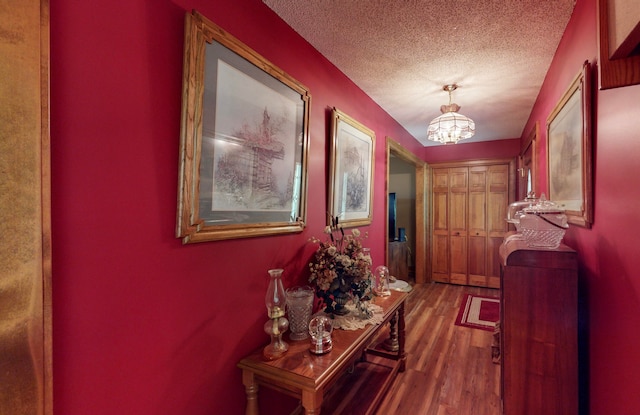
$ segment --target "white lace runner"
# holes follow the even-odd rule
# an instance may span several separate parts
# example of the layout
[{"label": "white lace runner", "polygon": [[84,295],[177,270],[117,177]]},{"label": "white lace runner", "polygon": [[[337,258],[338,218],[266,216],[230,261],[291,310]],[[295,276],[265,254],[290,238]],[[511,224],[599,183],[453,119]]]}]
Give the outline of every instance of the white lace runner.
[{"label": "white lace runner", "polygon": [[[348,303],[346,306],[350,313],[341,316],[335,315],[332,320],[333,326],[334,329],[353,330],[364,329],[368,324],[375,325],[382,324],[384,312],[381,306],[369,303],[367,307],[370,313],[370,317],[363,317],[352,303]],[[331,317],[331,316],[323,312],[317,313]]]}]

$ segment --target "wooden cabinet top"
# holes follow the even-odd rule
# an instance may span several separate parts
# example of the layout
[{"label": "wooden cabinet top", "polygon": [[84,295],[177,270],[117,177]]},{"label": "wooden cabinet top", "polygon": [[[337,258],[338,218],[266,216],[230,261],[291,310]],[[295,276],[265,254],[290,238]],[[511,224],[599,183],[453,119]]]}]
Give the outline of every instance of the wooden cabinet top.
[{"label": "wooden cabinet top", "polygon": [[540,268],[573,269],[577,269],[577,253],[571,248],[563,244],[555,249],[529,247],[524,240],[511,238],[507,237],[499,249],[501,265],[506,266],[520,266]]}]

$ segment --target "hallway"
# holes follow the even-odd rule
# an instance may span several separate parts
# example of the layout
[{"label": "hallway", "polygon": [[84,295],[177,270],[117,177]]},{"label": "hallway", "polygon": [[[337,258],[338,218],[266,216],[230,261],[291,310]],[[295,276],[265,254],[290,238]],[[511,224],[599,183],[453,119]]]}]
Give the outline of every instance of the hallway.
[{"label": "hallway", "polygon": [[406,319],[407,335],[406,343],[407,363],[406,371],[399,375],[377,411],[379,415],[405,414],[426,415],[498,415],[500,411],[500,366],[492,362],[491,354],[492,332],[453,325],[465,293],[499,297],[499,290],[493,289],[435,283],[415,285],[412,294],[407,301]]}]

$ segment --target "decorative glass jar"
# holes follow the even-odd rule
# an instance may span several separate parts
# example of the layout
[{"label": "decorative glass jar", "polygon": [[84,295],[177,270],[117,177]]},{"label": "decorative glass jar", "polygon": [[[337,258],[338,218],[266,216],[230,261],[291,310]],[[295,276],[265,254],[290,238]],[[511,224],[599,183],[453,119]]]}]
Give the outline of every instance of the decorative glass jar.
[{"label": "decorative glass jar", "polygon": [[375,284],[373,288],[374,295],[385,297],[391,295],[389,284],[390,273],[386,266],[381,265],[376,268],[375,273]]},{"label": "decorative glass jar", "polygon": [[310,342],[310,352],[314,354],[323,354],[329,352],[332,348],[332,341],[331,334],[333,330],[333,326],[331,321],[328,317],[320,315],[312,318],[309,324],[309,333],[311,337]]},{"label": "decorative glass jar", "polygon": [[523,209],[523,213],[519,221],[522,234],[528,246],[535,247],[555,249],[559,246],[568,227],[567,218],[564,210],[555,203],[546,199],[543,194],[537,204]]},{"label": "decorative glass jar", "polygon": [[299,286],[290,288],[286,290],[287,304],[287,312],[290,332],[289,337],[292,340],[301,340],[308,337],[308,325],[311,317],[314,297],[314,290],[308,286],[303,287]]},{"label": "decorative glass jar", "polygon": [[524,209],[535,205],[539,200],[534,193],[530,193],[524,200],[511,203],[508,207],[506,220],[515,226],[516,231],[520,232],[520,219],[524,214]]}]

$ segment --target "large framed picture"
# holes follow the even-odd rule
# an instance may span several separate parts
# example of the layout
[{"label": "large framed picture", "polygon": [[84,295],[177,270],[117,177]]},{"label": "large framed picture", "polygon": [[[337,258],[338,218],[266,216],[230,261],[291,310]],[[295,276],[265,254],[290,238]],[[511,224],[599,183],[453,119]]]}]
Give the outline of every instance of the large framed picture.
[{"label": "large framed picture", "polygon": [[547,123],[547,151],[548,161],[549,199],[562,207],[567,215],[569,223],[585,227],[590,227],[593,219],[592,206],[592,169],[591,82],[591,65],[586,61],[583,67],[548,118]]},{"label": "large framed picture", "polygon": [[375,133],[338,109],[333,108],[332,113],[332,126],[330,164],[329,200],[328,207],[331,218],[339,218],[339,223],[344,227],[349,227],[369,225],[372,221]]},{"label": "large framed picture", "polygon": [[306,217],[307,162],[310,94],[307,88],[196,11],[186,15],[178,198],[176,236],[186,243],[269,235],[302,231]]}]

